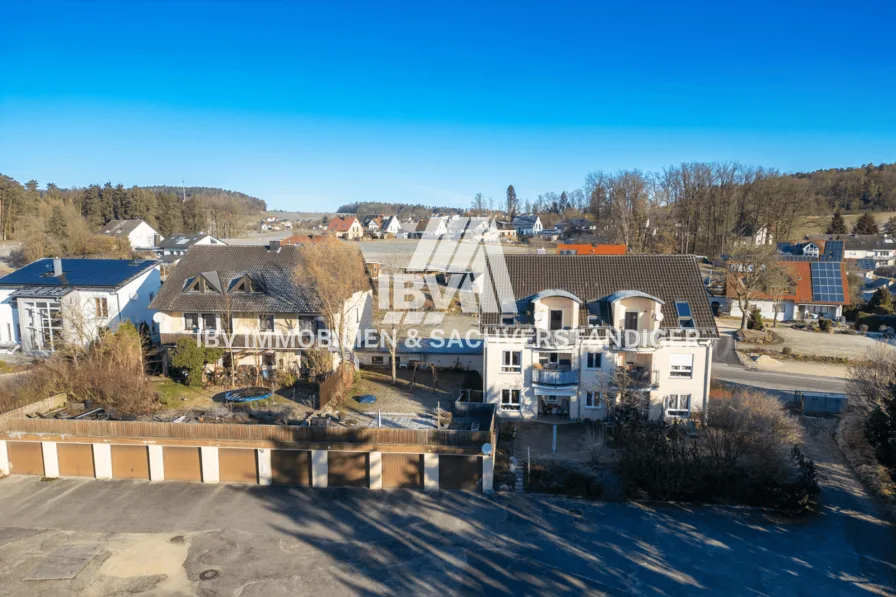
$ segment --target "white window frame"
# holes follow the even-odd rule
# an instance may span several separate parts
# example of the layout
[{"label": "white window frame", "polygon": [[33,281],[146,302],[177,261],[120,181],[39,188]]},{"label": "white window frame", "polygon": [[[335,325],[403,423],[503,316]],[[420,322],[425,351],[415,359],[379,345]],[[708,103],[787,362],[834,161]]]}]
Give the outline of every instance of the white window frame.
[{"label": "white window frame", "polygon": [[[522,351],[506,351],[502,351],[502,359],[501,372],[508,373],[518,373],[522,371],[521,361],[522,361]],[[516,363],[513,363],[515,359]]]},{"label": "white window frame", "polygon": [[[688,379],[693,379],[693,370],[694,356],[692,355],[670,355],[670,369],[669,375],[671,378]],[[676,356],[690,356],[691,360],[690,365],[682,365],[684,364],[676,365],[671,362]]]},{"label": "white window frame", "polygon": [[[585,360],[586,362],[586,369],[591,370],[596,370],[601,369],[602,363],[602,352],[587,352]],[[592,356],[595,362],[592,364]]]},{"label": "white window frame", "polygon": [[[516,388],[505,388],[501,390],[500,405],[501,410],[516,411],[521,411],[521,390]],[[505,396],[507,397],[507,401],[505,403]]]},{"label": "white window frame", "polygon": [[584,408],[589,410],[598,409],[602,407],[603,401],[603,396],[601,392],[585,392]]},{"label": "white window frame", "polygon": [[371,363],[374,365],[384,365],[385,363],[385,357],[383,356],[372,356],[371,359]]},{"label": "white window frame", "polygon": [[[691,400],[692,394],[668,394],[665,399],[665,410],[666,416],[673,417],[687,418],[690,416]],[[682,408],[682,402],[684,401],[686,408]]]},{"label": "white window frame", "polygon": [[[193,332],[195,330],[201,330],[202,320],[201,313],[193,312],[188,313],[184,313],[183,316],[184,329],[189,332]],[[188,326],[188,317],[195,317],[196,325],[194,326]]]}]

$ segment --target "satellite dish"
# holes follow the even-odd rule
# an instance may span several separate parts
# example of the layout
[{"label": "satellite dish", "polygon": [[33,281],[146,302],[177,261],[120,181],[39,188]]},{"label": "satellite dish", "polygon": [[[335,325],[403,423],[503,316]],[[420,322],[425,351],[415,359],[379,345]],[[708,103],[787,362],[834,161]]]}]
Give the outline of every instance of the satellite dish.
[{"label": "satellite dish", "polygon": [[657,313],[655,316],[656,321],[660,321],[659,322],[663,321],[664,316],[663,315],[662,313]]},{"label": "satellite dish", "polygon": [[486,443],[482,445],[481,450],[482,454],[486,455],[490,455],[492,452],[492,448],[493,450],[491,443]]},{"label": "satellite dish", "polygon": [[129,297],[131,301],[136,301],[138,297],[138,293],[136,292],[132,292],[134,293],[131,293],[130,297]]}]

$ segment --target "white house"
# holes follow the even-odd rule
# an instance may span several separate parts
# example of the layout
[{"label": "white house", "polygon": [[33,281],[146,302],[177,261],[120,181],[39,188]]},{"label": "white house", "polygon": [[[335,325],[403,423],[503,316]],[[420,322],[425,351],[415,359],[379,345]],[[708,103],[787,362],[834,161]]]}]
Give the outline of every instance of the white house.
[{"label": "white house", "polygon": [[402,230],[401,224],[399,220],[396,216],[387,216],[383,221],[380,230],[382,233],[387,234],[398,235]]},{"label": "white house", "polygon": [[163,240],[157,247],[157,253],[163,256],[181,256],[186,254],[187,250],[194,246],[201,245],[217,245],[226,246],[225,242],[208,234],[201,232],[197,234],[173,234]]},{"label": "white house", "polygon": [[119,237],[124,237],[128,239],[131,248],[135,250],[146,249],[153,249],[161,239],[158,232],[142,220],[111,220],[103,228],[102,233],[112,236]]},{"label": "white house", "polygon": [[152,260],[75,259],[55,259],[38,260],[0,279],[0,343],[20,343],[24,352],[52,352],[59,349],[62,342],[85,343],[93,339],[101,328],[115,329],[122,322],[127,320],[139,326],[142,322],[152,326],[152,312],[148,306],[160,289],[159,262]]},{"label": "white house", "polygon": [[420,220],[416,225],[415,234],[416,238],[429,238],[427,239],[440,238],[448,233],[448,228],[446,218],[442,217],[432,217]]},{"label": "white house", "polygon": [[544,229],[543,225],[538,215],[522,215],[513,217],[512,225],[519,236],[527,236],[536,235]]},{"label": "white house", "polygon": [[639,405],[651,419],[689,417],[706,408],[710,387],[712,345],[718,334],[694,256],[679,255],[505,255],[500,258],[489,257],[486,285],[495,289],[503,313],[482,312],[480,325],[485,339],[483,374],[486,401],[498,404],[500,416],[533,420],[550,414],[572,420],[606,419],[622,395]]}]

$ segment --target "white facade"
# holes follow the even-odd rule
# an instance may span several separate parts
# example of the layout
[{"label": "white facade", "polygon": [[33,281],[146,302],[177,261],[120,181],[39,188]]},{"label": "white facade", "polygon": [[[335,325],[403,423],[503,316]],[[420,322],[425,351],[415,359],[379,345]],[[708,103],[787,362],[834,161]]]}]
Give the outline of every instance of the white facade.
[{"label": "white facade", "polygon": [[703,410],[708,400],[711,372],[712,338],[684,339],[671,332],[655,346],[648,342],[615,342],[608,332],[620,333],[626,327],[644,333],[660,330],[661,308],[656,299],[634,296],[618,299],[613,304],[614,324],[598,333],[596,328],[578,326],[580,302],[565,296],[546,296],[533,302],[535,334],[560,334],[549,330],[561,330],[569,343],[540,339],[538,335],[528,334],[512,337],[489,330],[486,336],[483,370],[486,401],[498,404],[498,411],[501,416],[529,419],[544,415],[560,415],[573,420],[606,418],[611,405],[620,391],[618,371],[622,367],[627,371],[625,388],[643,399],[651,419],[691,416]]},{"label": "white facade", "polygon": [[[779,312],[777,316],[778,321],[797,320],[803,319],[808,315],[820,315],[832,319],[839,319],[842,314],[842,305],[827,305],[811,303],[797,303],[793,300],[782,300],[780,303]],[[772,321],[774,314],[774,300],[750,300],[750,309],[758,307],[763,318],[768,321]],[[737,301],[732,299],[730,303],[730,316],[741,317],[742,313]]]},{"label": "white facade", "polygon": [[0,288],[0,342],[21,343],[23,351],[51,352],[57,350],[61,340],[83,344],[95,339],[100,329],[106,328],[114,330],[124,321],[129,321],[137,326],[145,322],[152,330],[154,312],[148,307],[161,285],[159,267],[156,265],[118,288],[96,288],[76,287],[63,289],[55,296],[10,296],[19,289],[14,287]]}]

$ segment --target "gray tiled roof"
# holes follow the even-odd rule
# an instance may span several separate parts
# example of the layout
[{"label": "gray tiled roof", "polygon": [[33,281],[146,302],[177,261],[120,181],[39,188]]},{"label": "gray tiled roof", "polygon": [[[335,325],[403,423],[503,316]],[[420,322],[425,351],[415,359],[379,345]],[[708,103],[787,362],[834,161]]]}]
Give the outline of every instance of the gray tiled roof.
[{"label": "gray tiled roof", "polygon": [[[159,243],[158,247],[162,249],[185,249],[191,247],[197,242],[211,235],[203,233],[195,234],[179,234],[173,234],[167,237]],[[218,243],[225,244],[221,241],[216,239]]]},{"label": "gray tiled roof", "polygon": [[[226,311],[252,313],[319,313],[321,309],[309,287],[300,282],[301,277],[296,275],[301,247],[283,245],[278,252],[273,252],[262,246],[225,246],[195,245],[186,253],[172,270],[150,307],[155,310],[179,312],[187,311],[222,312]],[[223,292],[185,292],[188,283],[199,275],[209,278],[211,273],[216,274],[221,288],[231,290],[234,281],[248,274],[265,291],[254,293],[231,293],[229,310]]]},{"label": "gray tiled roof", "polygon": [[845,249],[859,251],[888,250],[892,251],[896,249],[896,240],[892,237],[881,235],[857,235],[843,234],[841,235],[810,235],[808,240],[822,240],[826,241],[835,240],[841,240],[845,241]]},{"label": "gray tiled roof", "polygon": [[[695,256],[680,255],[502,255],[508,275],[504,284],[509,283],[513,296],[519,304],[536,293],[546,290],[561,290],[571,293],[586,302],[602,299],[616,292],[630,290],[643,292],[664,301],[661,328],[678,328],[679,324],[675,301],[687,301],[690,305],[696,327],[711,331],[711,336],[717,336],[717,331]],[[500,313],[482,313],[482,323],[488,325],[500,324]],[[501,297],[507,288],[498,288],[497,296]],[[502,284],[500,275],[496,283]],[[489,272],[493,268],[489,260]]]},{"label": "gray tiled roof", "polygon": [[143,220],[135,219],[133,220],[110,220],[104,227],[102,232],[108,234],[123,234],[128,235],[137,228],[140,224],[144,222]]}]

